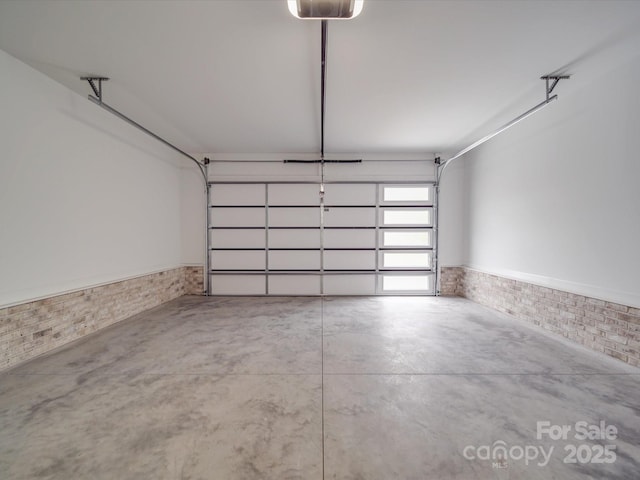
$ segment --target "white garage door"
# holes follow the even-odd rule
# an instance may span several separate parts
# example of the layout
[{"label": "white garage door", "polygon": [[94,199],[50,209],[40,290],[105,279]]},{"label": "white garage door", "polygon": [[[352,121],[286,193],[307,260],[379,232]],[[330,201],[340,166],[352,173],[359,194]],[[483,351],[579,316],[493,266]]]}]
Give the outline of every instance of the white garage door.
[{"label": "white garage door", "polygon": [[340,182],[324,184],[324,193],[319,183],[211,183],[209,215],[210,295],[371,295],[408,294],[433,295],[435,291],[434,205],[435,189],[432,183],[391,183],[369,182],[350,183]]}]

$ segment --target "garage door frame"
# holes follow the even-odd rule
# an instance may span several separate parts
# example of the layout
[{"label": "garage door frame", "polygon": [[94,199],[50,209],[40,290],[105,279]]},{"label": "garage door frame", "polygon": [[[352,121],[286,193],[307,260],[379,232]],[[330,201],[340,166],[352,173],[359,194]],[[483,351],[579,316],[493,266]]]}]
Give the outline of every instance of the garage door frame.
[{"label": "garage door frame", "polygon": [[[438,266],[437,243],[437,189],[434,181],[345,181],[210,181],[207,222],[208,281],[207,295],[243,296],[296,295],[436,295]],[[278,248],[270,244],[271,233],[284,230],[292,232],[318,231],[319,245],[304,245],[288,248]],[[431,244],[427,247],[406,247],[388,248],[382,241],[385,232],[407,232],[428,233]],[[327,241],[335,232],[347,233],[363,230],[372,232],[374,245],[368,244],[364,247],[333,248]],[[428,188],[430,198],[426,201],[385,202],[381,195],[384,188],[395,187],[401,188],[414,187]],[[383,219],[386,212],[419,211],[430,212],[429,226],[385,225]],[[334,186],[359,188],[366,187],[375,191],[375,197],[362,202],[352,201],[338,205],[332,204],[330,192]],[[406,252],[421,253],[413,256],[423,262],[429,257],[427,268],[384,267],[383,260],[393,256],[385,254]],[[221,235],[250,234],[254,232],[265,232],[255,237],[265,239],[252,245],[248,235],[244,235],[242,246],[216,243]],[[330,283],[355,285],[356,281],[373,283],[373,288],[358,288],[342,293]],[[359,256],[365,262],[368,257],[370,265],[360,268],[336,269],[335,264],[339,264],[341,254],[343,262],[348,260],[355,265]],[[300,211],[301,215],[291,215],[293,225],[275,224],[277,217],[285,210]],[[403,290],[403,282],[419,282],[419,278],[428,279],[428,290]],[[301,259],[301,269],[279,265],[288,252]],[[359,220],[362,225],[347,225],[345,219],[357,219],[357,208],[370,215],[374,209],[373,219]],[[282,191],[275,195],[277,189],[299,191],[291,202],[283,201]],[[235,268],[232,263],[219,261],[232,253],[239,258],[241,268]],[[220,222],[221,211],[236,222],[228,225]],[[396,254],[396,264],[412,260],[410,256]],[[234,192],[226,202],[219,194],[224,189]],[[314,210],[318,212],[319,222],[307,218]],[[250,224],[243,225],[238,212],[243,212]],[[264,224],[255,221],[259,211],[263,212]],[[311,260],[315,251],[320,255],[319,264]],[[317,200],[312,199],[307,193],[317,189]],[[295,288],[287,289],[286,284],[295,279]],[[396,283],[392,290],[385,287]],[[336,218],[330,220],[335,210]],[[321,187],[326,191],[321,196]],[[304,258],[309,262],[305,267]]]}]

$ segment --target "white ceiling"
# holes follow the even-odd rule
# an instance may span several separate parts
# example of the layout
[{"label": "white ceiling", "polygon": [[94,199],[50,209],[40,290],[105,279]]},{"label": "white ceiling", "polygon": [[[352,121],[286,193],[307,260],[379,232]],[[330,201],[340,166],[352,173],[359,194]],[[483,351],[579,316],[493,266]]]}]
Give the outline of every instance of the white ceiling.
[{"label": "white ceiling", "polygon": [[[320,22],[295,20],[288,12],[285,0],[138,1],[56,1],[0,0],[0,48],[85,96],[91,88],[79,79],[80,75],[97,74],[112,77],[105,85],[104,101],[188,151],[215,153],[312,153],[320,150]],[[574,78],[557,86],[559,97],[640,52],[640,1],[489,1],[365,0],[364,12],[355,20],[329,22],[326,152],[419,154],[457,150],[542,100],[545,90],[540,75],[560,71],[572,74]]]}]

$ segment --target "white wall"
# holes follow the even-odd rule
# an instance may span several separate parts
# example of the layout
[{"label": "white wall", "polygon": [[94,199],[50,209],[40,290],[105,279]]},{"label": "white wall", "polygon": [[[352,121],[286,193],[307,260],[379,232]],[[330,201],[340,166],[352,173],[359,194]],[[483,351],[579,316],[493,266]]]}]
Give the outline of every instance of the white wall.
[{"label": "white wall", "polygon": [[614,71],[602,72],[597,78],[569,80],[558,85],[559,100],[476,150],[466,158],[469,220],[468,233],[467,265],[480,270],[630,305],[640,306],[640,96],[637,91],[640,80],[640,58],[636,57]]},{"label": "white wall", "polygon": [[174,153],[95,105],[0,50],[0,306],[175,267],[181,265],[180,202],[180,162]]},{"label": "white wall", "polygon": [[463,265],[466,259],[465,255],[467,239],[466,224],[466,189],[465,176],[466,170],[463,162],[456,161],[448,167],[441,179],[439,199],[439,222],[438,247],[439,263],[442,267]]},{"label": "white wall", "polygon": [[181,256],[183,264],[194,266],[203,266],[205,255],[206,215],[206,199],[204,178],[196,166],[193,164],[182,169],[181,188],[181,243],[182,247]]}]

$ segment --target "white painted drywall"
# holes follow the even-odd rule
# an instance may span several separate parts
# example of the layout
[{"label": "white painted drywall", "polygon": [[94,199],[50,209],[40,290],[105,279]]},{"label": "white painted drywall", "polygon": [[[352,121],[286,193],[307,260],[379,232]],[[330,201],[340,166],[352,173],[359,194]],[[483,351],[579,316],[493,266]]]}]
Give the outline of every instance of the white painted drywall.
[{"label": "white painted drywall", "polygon": [[559,100],[471,153],[465,160],[468,186],[468,245],[466,262],[471,268],[640,307],[640,132],[640,56],[623,65],[587,79],[577,77],[558,86]]},{"label": "white painted drywall", "polygon": [[439,197],[439,223],[438,246],[439,263],[441,267],[458,266],[465,264],[466,230],[466,215],[465,168],[461,161],[450,165],[442,176]]},{"label": "white painted drywall", "polygon": [[173,152],[90,102],[0,50],[0,306],[7,305],[112,281],[181,266],[180,161]]},{"label": "white painted drywall", "polygon": [[203,266],[205,255],[206,215],[206,199],[204,178],[194,164],[182,169],[181,184],[181,258],[184,265]]}]

